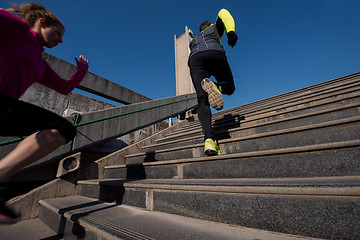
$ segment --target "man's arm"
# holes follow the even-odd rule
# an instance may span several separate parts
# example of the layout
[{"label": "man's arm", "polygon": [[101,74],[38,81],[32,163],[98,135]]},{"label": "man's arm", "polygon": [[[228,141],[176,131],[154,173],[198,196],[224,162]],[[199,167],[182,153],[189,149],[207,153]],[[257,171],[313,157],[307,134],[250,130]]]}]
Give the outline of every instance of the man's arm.
[{"label": "man's arm", "polygon": [[233,18],[229,12],[229,11],[225,9],[221,9],[219,12],[215,23],[219,33],[220,38],[222,38],[223,34],[226,32],[228,39],[228,44],[233,47],[236,43],[238,38],[235,32],[235,23]]}]

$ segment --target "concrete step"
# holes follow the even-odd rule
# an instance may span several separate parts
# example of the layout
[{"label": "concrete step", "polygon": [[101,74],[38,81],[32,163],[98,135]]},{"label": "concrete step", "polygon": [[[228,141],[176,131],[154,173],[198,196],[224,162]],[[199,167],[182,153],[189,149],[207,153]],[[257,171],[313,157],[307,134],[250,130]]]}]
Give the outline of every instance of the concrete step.
[{"label": "concrete step", "polygon": [[[345,89],[341,91],[336,91],[332,88],[330,88],[332,94],[328,95],[322,89],[319,96],[319,91],[316,92],[318,97],[312,98],[308,95],[301,101],[297,98],[295,102],[286,105],[278,104],[274,107],[270,107],[270,105],[261,106],[251,110],[247,107],[245,112],[242,106],[232,109],[230,113],[227,111],[220,112],[213,115],[215,125],[216,125],[216,121],[221,120],[227,115],[233,115],[237,117],[239,109],[242,109],[241,117],[245,116],[248,119],[242,121],[242,125],[247,124],[251,121],[266,121],[278,118],[283,118],[293,114],[303,114],[306,112],[311,112],[337,106],[359,102],[359,96],[360,92],[359,87],[359,79],[352,79],[350,85],[345,85]],[[168,134],[167,137],[171,137],[175,133],[175,138],[179,136],[179,131],[181,131],[181,135],[189,131],[189,135],[193,135],[195,130],[201,131],[200,125],[198,121],[195,121],[178,130]],[[166,138],[157,140],[157,143],[167,141]],[[239,119],[236,119],[234,124],[239,124]],[[310,91],[309,93],[314,93],[314,91]],[[266,100],[262,100],[258,102],[263,102]],[[344,103],[345,100],[348,103]]]},{"label": "concrete step", "polygon": [[340,90],[345,90],[349,88],[356,87],[360,82],[360,77],[359,73],[358,73],[329,81],[293,91],[268,98],[247,104],[241,106],[226,110],[222,111],[223,115],[234,111],[240,113],[244,110],[248,112],[248,109],[252,109],[256,111],[257,106],[264,106],[268,105],[269,107],[275,105],[280,106],[285,103],[294,102],[306,99],[312,96],[318,99],[319,97],[326,96],[326,94],[332,94],[333,96],[337,96],[333,93]]},{"label": "concrete step", "polygon": [[[184,129],[183,131],[179,131],[172,133],[168,135],[163,138],[157,139],[154,142],[154,144],[160,144],[174,141],[182,139],[190,138],[195,136],[199,136],[203,137],[203,135],[200,124],[199,126],[188,128],[190,129]],[[240,127],[240,121],[236,119],[232,120],[229,120],[229,122],[218,125],[215,128],[213,125],[214,132],[217,132]],[[146,146],[143,148],[145,149],[148,147]]]},{"label": "concrete step", "polygon": [[227,239],[240,239],[247,240],[260,239],[279,240],[304,239],[299,236],[292,236],[278,233],[234,226],[186,217],[178,216],[170,214],[151,211],[147,211],[134,207],[103,202],[95,199],[78,196],[72,196],[64,198],[43,200],[41,202],[40,217],[57,231],[64,232],[64,239],[140,239],[144,240],[151,239],[163,240],[174,239],[204,239],[208,240]]},{"label": "concrete step", "polygon": [[[358,97],[360,93],[359,86],[354,89],[352,88],[345,91],[340,92],[336,92],[331,95],[326,95],[319,98],[311,98],[308,96],[301,101],[295,101],[291,103],[283,104],[277,104],[274,106],[267,104],[258,106],[251,108],[248,107],[244,109],[242,109],[243,106],[219,112],[213,114],[213,119],[221,118],[225,115],[230,114],[239,114],[247,118],[256,116],[259,118],[264,118],[258,116],[264,114],[264,117],[267,117],[267,114],[277,114],[283,112],[288,112],[295,111],[299,110],[303,108],[308,108],[332,103],[335,104],[340,101],[346,100],[350,98]],[[192,127],[196,127],[200,126],[198,121],[189,124],[188,128]]]},{"label": "concrete step", "polygon": [[[251,128],[248,133],[255,133],[244,136],[237,137],[243,134],[240,129],[226,133],[229,138],[218,141],[222,154],[235,153],[268,150],[282,148],[286,148],[343,141],[358,140],[359,138],[358,132],[360,132],[360,116],[348,118],[309,125],[289,128],[272,131],[266,132],[256,134]],[[204,156],[203,149],[203,139],[200,137],[194,137],[188,139],[153,145],[146,148],[146,152],[126,156],[126,163],[136,163],[169,160],[175,160],[181,158],[188,158]]]},{"label": "concrete step", "polygon": [[[246,120],[245,119],[245,117],[235,113],[236,114],[228,114],[221,117],[222,118],[213,119],[213,127],[219,129],[226,128],[226,129],[240,126],[240,121]],[[166,137],[169,137],[174,135],[185,134],[188,132],[191,132],[195,130],[201,130],[199,121],[198,120],[190,123],[186,125],[181,128],[174,131],[166,135]]]},{"label": "concrete step", "polygon": [[207,179],[199,180],[189,179],[137,180],[107,179],[99,180],[79,181],[78,194],[107,201],[113,201],[147,209],[153,211],[158,211],[222,223],[304,236],[331,239],[360,239],[358,224],[360,217],[360,177],[349,177],[314,178],[300,179],[235,179],[211,180]]},{"label": "concrete step", "polygon": [[63,239],[62,236],[53,231],[49,226],[44,223],[38,218],[34,218],[27,220],[23,220],[15,224],[9,225],[0,225],[0,239],[3,240],[40,240],[38,239],[47,240],[58,240]]},{"label": "concrete step", "polygon": [[330,98],[345,97],[346,95],[359,93],[359,87],[360,81],[358,79],[350,85],[343,87],[340,89],[333,89],[330,91],[319,91],[314,95],[313,91],[306,94],[301,94],[301,96],[294,96],[290,98],[281,99],[281,95],[266,99],[256,102],[247,104],[237,107],[213,114],[216,119],[219,115],[231,113],[237,113],[249,115],[269,112],[272,111],[280,111],[288,109],[292,107],[296,107],[314,102],[319,102],[324,101]]},{"label": "concrete step", "polygon": [[[230,126],[234,125],[238,125],[241,121],[245,119],[245,117],[240,115],[236,113],[229,113],[231,114],[220,115],[215,119],[214,117],[213,120],[213,126],[218,128]],[[180,129],[178,129],[166,135],[166,136],[170,136],[176,134],[192,131],[199,128],[200,124],[198,120],[190,123]]]},{"label": "concrete step", "polygon": [[[307,101],[312,94],[317,94],[315,100],[325,99],[329,97],[326,93],[330,93],[330,97],[337,97],[337,96],[349,93],[355,93],[359,91],[358,87],[360,82],[360,73],[355,73],[346,76],[324,82],[300,89],[257,101],[242,105],[238,107],[233,108],[219,112],[213,113],[213,118],[216,119],[228,114],[236,114],[240,113],[242,114],[247,113],[251,111],[255,113],[259,112],[259,106],[261,110],[262,109],[268,109],[273,106],[275,103],[277,107],[281,109],[282,108],[282,104],[288,101],[296,102],[300,99]],[[194,123],[190,123],[189,126],[190,128]],[[335,92],[341,90],[345,90],[341,92]],[[195,122],[198,127],[198,123]]]},{"label": "concrete step", "polygon": [[337,92],[329,96],[324,96],[321,98],[306,98],[301,101],[296,101],[290,104],[280,104],[275,106],[271,106],[265,105],[260,108],[248,109],[246,111],[242,110],[238,110],[238,114],[246,115],[247,118],[256,116],[259,118],[267,117],[268,114],[276,114],[284,112],[288,112],[297,111],[303,109],[308,109],[312,107],[316,107],[320,110],[325,109],[327,104],[336,104],[332,106],[336,106],[338,102],[352,98],[358,97],[360,93],[359,91],[359,87],[357,87],[356,90],[351,89],[348,91],[341,93],[341,94]]},{"label": "concrete step", "polygon": [[[292,111],[285,111],[269,115],[263,118],[261,117],[251,117],[235,121],[230,120],[228,126],[214,127],[214,132],[220,134],[224,131],[235,131],[239,129],[253,128],[266,125],[273,127],[276,129],[281,129],[280,124],[277,123],[285,122],[289,123],[290,121],[294,123],[284,127],[299,126],[301,125],[317,123],[360,115],[359,105],[360,107],[360,96],[340,100],[335,102],[331,101],[326,103],[322,103],[319,107],[314,105]],[[155,144],[164,143],[196,136],[202,138],[202,133],[200,125],[187,130],[181,131],[182,129],[176,132],[168,134],[163,138],[154,141]],[[278,124],[278,128],[270,124]],[[295,123],[297,121],[300,123]]]},{"label": "concrete step", "polygon": [[[317,103],[318,102],[326,101],[330,98],[340,98],[345,97],[348,95],[359,95],[360,80],[356,85],[356,86],[343,89],[339,91],[338,90],[330,92],[330,94],[326,94],[325,92],[321,92],[314,96],[310,95],[306,95],[300,98],[296,98],[291,101],[281,102],[274,104],[261,106],[260,108],[247,109],[246,114],[247,116],[263,114],[267,114],[272,112],[276,112],[290,109],[295,107],[296,108],[300,106],[310,104],[313,102]],[[242,114],[242,110],[238,112]]]},{"label": "concrete step", "polygon": [[176,160],[151,162],[140,163],[136,164],[116,165],[105,167],[105,178],[151,179],[176,178],[183,179],[204,179],[227,178],[263,178],[306,177],[320,177],[333,176],[360,175],[360,140],[339,142],[298,147],[240,153],[226,154],[210,157],[204,157],[184,158]]}]

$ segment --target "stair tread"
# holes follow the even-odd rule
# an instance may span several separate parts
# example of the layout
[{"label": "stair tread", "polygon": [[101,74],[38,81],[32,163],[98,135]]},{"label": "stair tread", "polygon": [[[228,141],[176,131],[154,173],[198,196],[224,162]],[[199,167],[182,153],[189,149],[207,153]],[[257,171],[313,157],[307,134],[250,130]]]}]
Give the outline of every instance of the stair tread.
[{"label": "stair tread", "polygon": [[[312,151],[324,150],[334,148],[352,147],[356,147],[360,145],[360,140],[350,140],[338,142],[323,143],[319,144],[292,147],[264,150],[245,152],[236,153],[222,154],[214,156],[208,156],[188,158],[182,158],[171,160],[160,160],[151,162],[133,163],[124,164],[118,165],[105,166],[105,169],[112,168],[141,165],[151,165],[166,164],[179,163],[199,161],[206,161],[226,159],[234,158],[247,157],[266,155],[282,154],[299,152]],[[174,148],[155,151],[157,153],[168,151],[172,151],[178,149],[184,149],[192,147],[200,147],[204,144],[195,144],[195,145],[179,147]],[[134,154],[128,156],[135,156],[146,155],[146,153],[140,153]],[[234,139],[230,139],[225,142],[234,141]],[[219,143],[225,143],[223,142],[219,141]]]},{"label": "stair tread", "polygon": [[322,96],[330,92],[336,92],[335,97],[339,91],[342,92],[337,88],[339,87],[340,89],[352,87],[352,85],[358,85],[359,78],[354,79],[350,80],[350,83],[340,83],[340,86],[331,85],[325,88],[320,87],[319,89],[317,85],[310,86],[309,88],[314,88],[315,90],[304,91],[306,89],[301,89],[290,92],[265,99],[254,102],[237,107],[219,112],[214,114],[216,116],[222,113],[222,114],[230,112],[234,112],[234,111],[242,113],[241,110],[245,110],[246,112],[251,111],[257,111],[258,106],[262,106],[263,108],[266,106],[278,106],[282,105],[283,106],[292,102],[299,102],[300,99],[309,99],[309,97],[314,95],[317,96]]},{"label": "stair tread", "polygon": [[[228,138],[230,139],[224,139],[217,141],[221,144],[222,143],[232,142],[246,139],[257,138],[265,136],[271,136],[271,135],[287,133],[299,131],[308,130],[330,126],[349,123],[354,122],[360,120],[360,116],[354,116],[352,117],[342,118],[342,119],[317,123],[309,125],[300,126],[284,129],[277,130],[261,133],[259,133],[247,136]],[[181,139],[168,141],[168,142],[159,143],[155,143],[151,145],[145,146],[144,145],[143,149],[153,148],[159,146],[164,146],[176,143],[193,140],[197,139],[201,139],[204,137],[201,135],[196,135],[198,136],[186,137]],[[194,144],[180,147],[181,148],[186,148],[197,147],[203,145],[203,142],[198,144]],[[228,132],[240,131],[250,127],[238,127],[233,129],[228,130]],[[130,154],[126,157],[135,156],[146,155],[146,152],[140,152],[142,153]],[[160,151],[168,151],[172,149],[167,149],[165,150],[157,150]],[[258,126],[271,123],[263,123]],[[250,126],[255,127],[257,126]]]},{"label": "stair tread", "polygon": [[327,177],[305,178],[260,178],[220,179],[100,179],[79,181],[78,184],[123,187],[133,187],[155,189],[180,190],[221,192],[242,193],[256,193],[298,195],[321,195],[344,196],[360,196],[360,176],[341,176],[337,177]]},{"label": "stair tread", "polygon": [[106,239],[160,239],[240,239],[279,239],[300,239],[300,237],[241,227],[237,227],[208,221],[201,220],[164,213],[143,210],[138,208],[125,205],[119,205],[112,203],[107,203],[94,199],[78,196],[73,196],[64,198],[41,200],[42,205],[53,210],[53,211],[62,213],[66,217],[78,222],[85,228],[95,232],[99,235],[106,236]]},{"label": "stair tread", "polygon": [[[250,128],[254,128],[258,126],[268,125],[281,122],[289,121],[302,118],[313,116],[317,116],[321,114],[352,108],[358,107],[360,103],[356,103],[354,104],[346,104],[348,105],[334,107],[322,110],[318,110],[313,112],[301,114],[300,115],[290,116],[286,118],[279,119],[266,121],[267,122],[256,123],[252,125],[236,127],[227,130],[233,131]],[[164,137],[164,138],[153,141],[156,143],[160,141],[165,141],[163,140],[171,141],[171,139],[179,137],[198,133],[198,134],[202,136],[200,123],[199,125],[191,129],[184,131],[179,130],[175,133],[169,134]],[[245,122],[246,123],[250,122],[264,118],[265,117],[251,117],[249,118],[245,117],[241,122],[242,126]],[[289,113],[295,111],[293,110],[286,110],[271,115],[271,117],[278,115]],[[219,129],[215,129],[215,131],[222,131],[220,127]],[[297,112],[299,109],[296,110]],[[313,107],[315,106],[310,106]]]},{"label": "stair tread", "polygon": [[1,239],[15,240],[30,240],[49,239],[58,240],[62,239],[56,232],[49,228],[49,226],[44,223],[38,218],[23,220],[15,224],[9,225],[0,225],[0,233]]}]

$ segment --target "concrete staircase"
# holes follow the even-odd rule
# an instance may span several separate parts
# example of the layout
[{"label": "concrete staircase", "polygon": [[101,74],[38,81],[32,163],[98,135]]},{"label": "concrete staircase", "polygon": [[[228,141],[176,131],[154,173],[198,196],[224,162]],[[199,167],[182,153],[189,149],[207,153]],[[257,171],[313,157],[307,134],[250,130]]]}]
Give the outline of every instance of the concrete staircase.
[{"label": "concrete staircase", "polygon": [[360,72],[295,91],[216,113],[213,117],[222,155],[209,157],[203,154],[203,135],[198,121],[189,122],[179,129],[152,141],[135,154],[119,155],[119,161],[127,164],[106,166],[104,178],[78,181],[77,195],[64,198],[42,200],[38,217],[66,239],[84,238],[89,239],[300,239],[318,238],[325,239],[360,239]]}]

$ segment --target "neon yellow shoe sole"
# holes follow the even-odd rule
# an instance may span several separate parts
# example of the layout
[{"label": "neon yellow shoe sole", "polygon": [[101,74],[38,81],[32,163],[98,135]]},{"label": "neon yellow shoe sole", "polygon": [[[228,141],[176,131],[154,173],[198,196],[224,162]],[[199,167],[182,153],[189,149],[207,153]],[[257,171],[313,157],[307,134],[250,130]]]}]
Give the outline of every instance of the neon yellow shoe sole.
[{"label": "neon yellow shoe sole", "polygon": [[208,93],[208,100],[211,106],[216,110],[221,110],[223,107],[223,100],[222,95],[218,88],[210,79],[206,78],[202,80],[201,85],[204,91]]}]

